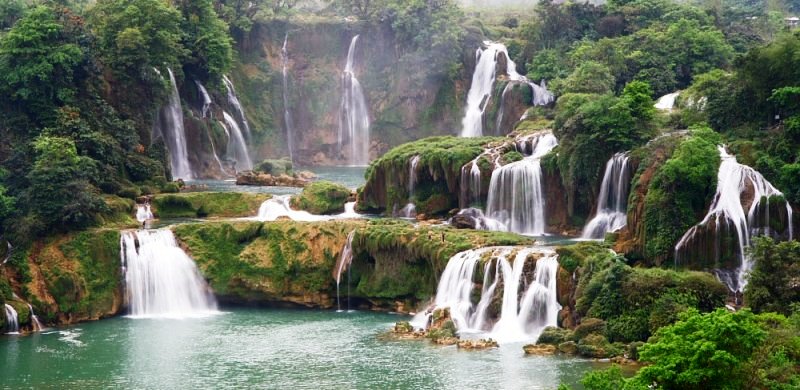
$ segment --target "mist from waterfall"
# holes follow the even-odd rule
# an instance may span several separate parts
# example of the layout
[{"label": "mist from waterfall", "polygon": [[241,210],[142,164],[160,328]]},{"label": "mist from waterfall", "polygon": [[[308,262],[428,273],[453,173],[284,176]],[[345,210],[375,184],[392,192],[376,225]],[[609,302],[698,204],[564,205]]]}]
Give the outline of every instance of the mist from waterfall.
[{"label": "mist from waterfall", "polygon": [[289,58],[287,46],[288,44],[288,32],[286,32],[281,51],[282,73],[282,91],[284,114],[284,123],[288,150],[290,161],[294,161],[294,134],[293,121],[291,115],[289,97],[288,72],[288,64]]},{"label": "mist from waterfall", "polygon": [[216,301],[194,262],[178,245],[173,233],[168,229],[150,231],[124,232],[120,241],[122,262],[125,275],[125,282],[130,316],[134,318],[194,318],[217,314]]},{"label": "mist from waterfall", "polygon": [[170,166],[173,178],[176,179],[180,178],[185,180],[192,179],[194,176],[188,158],[188,150],[183,118],[183,112],[179,93],[174,75],[171,69],[168,67],[169,80],[171,87],[170,94],[167,104],[162,110],[164,121],[163,125],[160,129],[169,153]]},{"label": "mist from waterfall", "polygon": [[235,119],[228,113],[223,110],[223,116],[225,123],[226,132],[230,135],[226,154],[228,157],[236,162],[236,171],[243,171],[252,170],[253,164],[248,151],[244,135]]},{"label": "mist from waterfall", "polygon": [[[434,309],[449,308],[451,318],[461,336],[491,337],[501,343],[526,342],[536,340],[546,326],[557,326],[558,312],[562,309],[557,300],[556,277],[558,269],[557,256],[553,250],[537,248],[489,247],[460,252],[451,258],[440,278],[434,303],[424,311],[417,314],[411,322],[415,328],[425,328]],[[474,304],[475,273],[482,265],[484,277],[478,302]],[[490,314],[490,308],[498,297],[498,288],[502,288],[500,298],[502,303],[499,317],[495,320]],[[525,274],[525,265],[532,255],[538,255],[533,275],[530,279]]]},{"label": "mist from waterfall", "polygon": [[520,160],[495,169],[492,173],[487,201],[486,216],[501,223],[504,230],[529,235],[544,235],[546,226],[545,197],[545,191],[540,159],[552,150],[559,143],[551,132],[542,132],[530,137],[531,146],[529,155]]},{"label": "mist from waterfall", "polygon": [[[520,82],[529,85],[532,90],[532,99],[531,104],[535,106],[551,104],[554,100],[554,95],[547,90],[543,81],[541,86],[534,83],[516,72],[516,65],[509,56],[506,46],[500,43],[485,41],[486,49],[476,49],[476,64],[467,98],[465,115],[462,121],[462,129],[460,135],[464,137],[478,137],[484,135],[483,128],[484,114],[492,94],[497,71],[498,56],[502,54],[506,59],[507,68],[506,75],[510,81]],[[497,127],[502,121],[503,113],[502,106],[498,114]],[[513,84],[509,82],[503,92],[503,96],[507,93]]]},{"label": "mist from waterfall", "polygon": [[339,114],[338,146],[340,151],[344,152],[347,145],[348,155],[348,164],[352,166],[364,166],[369,163],[370,123],[368,109],[362,88],[356,76],[354,67],[355,55],[359,34],[352,38],[348,51],[346,64],[341,77],[342,97]]},{"label": "mist from waterfall", "polygon": [[[775,196],[783,197],[783,194],[764,178],[760,173],[748,166],[738,163],[735,156],[728,154],[724,146],[718,146],[721,162],[718,172],[718,179],[716,192],[708,212],[701,222],[687,231],[675,247],[675,262],[680,262],[694,240],[698,239],[702,228],[708,227],[712,222],[716,240],[719,241],[724,229],[734,228],[736,236],[738,248],[737,256],[741,265],[735,270],[735,277],[719,277],[732,292],[742,292],[747,283],[747,277],[753,266],[753,260],[747,252],[754,234],[772,234],[769,230],[769,198]],[[788,202],[785,203],[788,236],[789,240],[793,239],[792,209]],[[752,194],[752,201],[748,208],[743,202],[743,195]],[[717,241],[715,254],[718,261],[720,254],[720,243]],[[766,202],[766,213],[761,215],[762,202]]]},{"label": "mist from waterfall", "polygon": [[594,216],[583,229],[582,238],[587,239],[603,239],[606,233],[617,231],[627,224],[627,201],[630,189],[632,174],[629,155],[625,153],[617,153],[607,162],[598,198],[597,210]]}]

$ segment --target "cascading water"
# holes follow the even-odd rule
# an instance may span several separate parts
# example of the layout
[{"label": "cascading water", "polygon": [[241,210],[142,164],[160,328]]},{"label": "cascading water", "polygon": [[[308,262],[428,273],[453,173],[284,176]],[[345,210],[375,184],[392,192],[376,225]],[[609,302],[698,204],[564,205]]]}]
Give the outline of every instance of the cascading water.
[{"label": "cascading water", "polygon": [[554,148],[558,143],[556,138],[549,131],[532,136],[531,154],[521,160],[506,165],[494,170],[491,177],[487,202],[487,217],[498,221],[504,226],[502,230],[531,235],[543,235],[545,231],[545,197],[540,159]]},{"label": "cascading water", "polygon": [[172,232],[167,229],[151,231],[125,232],[121,238],[121,251],[130,315],[135,318],[187,318],[200,317],[216,314],[216,301],[194,262],[178,245]]},{"label": "cascading water", "polygon": [[[340,289],[341,277],[344,271],[349,269],[353,259],[352,245],[355,234],[355,231],[351,231],[347,236],[347,240],[343,248],[336,265],[334,277],[336,281],[337,291],[337,309],[341,311],[340,298]],[[349,283],[348,285],[348,306],[349,304]]]},{"label": "cascading water", "polygon": [[362,166],[369,164],[370,123],[368,109],[362,88],[355,74],[354,66],[356,45],[358,41],[359,34],[352,38],[349,48],[345,68],[342,74],[342,97],[339,115],[338,146],[341,151],[345,144],[349,144],[349,165]]},{"label": "cascading water", "polygon": [[239,116],[242,122],[243,127],[244,131],[244,135],[246,139],[250,139],[250,130],[249,125],[242,106],[238,98],[233,84],[229,77],[223,74],[223,81],[226,87],[227,92],[227,96],[230,104],[236,109]]},{"label": "cascading water", "polygon": [[[706,216],[700,223],[687,231],[675,247],[675,255],[676,263],[681,263],[696,240],[702,240],[702,230],[713,224],[714,237],[718,242],[724,229],[734,228],[738,246],[736,254],[740,264],[734,277],[724,273],[717,274],[732,292],[742,292],[747,282],[746,278],[754,265],[746,250],[754,233],[769,234],[769,220],[768,222],[769,205],[765,205],[767,215],[762,215],[762,202],[768,203],[771,196],[784,196],[758,172],[750,167],[738,163],[735,156],[729,155],[723,146],[718,147],[722,161],[719,168],[716,193]],[[792,207],[786,202],[786,213],[783,217],[788,221],[788,239],[793,239],[792,218]],[[714,254],[717,261],[720,256],[720,243],[716,242]],[[747,209],[743,198],[752,196],[752,201]]]},{"label": "cascading water", "polygon": [[180,178],[185,180],[193,178],[193,173],[188,158],[188,152],[186,136],[184,127],[182,106],[175,78],[172,70],[168,68],[169,79],[171,86],[171,92],[168,101],[168,105],[163,108],[163,115],[165,119],[164,128],[161,129],[164,140],[169,152],[171,170],[173,178]]},{"label": "cascading water", "polygon": [[301,210],[296,210],[292,209],[290,203],[291,199],[291,195],[282,195],[276,196],[263,202],[255,219],[262,222],[269,221],[274,221],[283,218],[287,218],[294,221],[303,221],[308,222],[332,220],[333,219],[343,219],[362,218],[362,215],[355,212],[355,202],[346,202],[345,207],[345,212],[337,215],[317,215]]},{"label": "cascading water", "polygon": [[598,204],[596,213],[592,220],[583,228],[582,239],[603,239],[606,233],[617,231],[627,224],[627,203],[632,175],[628,153],[617,153],[607,162],[598,200]]},{"label": "cascading water", "polygon": [[676,99],[680,94],[680,92],[675,92],[663,96],[658,99],[654,106],[657,109],[667,111],[671,111],[673,110]]},{"label": "cascading water", "polygon": [[196,85],[203,98],[202,114],[203,118],[207,118],[210,113],[210,107],[212,103],[212,99],[204,86],[198,80],[194,80]]},{"label": "cascading water", "polygon": [[136,218],[139,223],[143,223],[149,220],[155,219],[149,204],[142,204],[137,206],[137,211]]},{"label": "cascading water", "polygon": [[[546,326],[557,326],[557,316],[561,307],[557,302],[556,275],[558,268],[557,256],[554,251],[532,248],[493,247],[476,249],[458,253],[450,259],[440,279],[433,305],[413,318],[412,325],[418,328],[426,328],[429,317],[435,308],[449,308],[451,317],[460,335],[474,334],[486,335],[503,343],[507,343],[536,340]],[[477,304],[473,304],[474,276],[480,262],[487,257],[483,267],[484,275],[480,298]],[[497,289],[502,285],[502,307],[500,316],[495,322],[489,314]],[[529,256],[539,254],[532,279],[527,280],[524,272]],[[513,262],[508,260],[513,253]]]},{"label": "cascading water", "polygon": [[460,207],[465,208],[476,203],[480,203],[481,199],[481,171],[478,165],[478,157],[461,168],[461,173],[460,180],[461,188]]},{"label": "cascading water", "polygon": [[[537,85],[518,73],[516,69],[516,65],[510,58],[506,48],[503,44],[486,41],[487,49],[476,49],[476,64],[467,98],[467,103],[465,116],[462,121],[461,137],[478,137],[483,135],[483,116],[492,93],[496,76],[497,62],[500,54],[505,56],[507,63],[507,77],[512,81],[525,83],[532,88],[532,105],[546,105],[554,102],[554,96],[546,88],[543,81],[541,86]],[[509,83],[504,90],[504,95],[513,83]],[[501,119],[503,114],[501,109],[499,115]]]},{"label": "cascading water", "polygon": [[409,164],[408,198],[408,202],[399,213],[400,216],[406,218],[416,218],[416,207],[413,201],[413,197],[416,184],[418,180],[418,165],[421,157],[418,155],[416,155],[410,159]]},{"label": "cascading water", "polygon": [[226,125],[225,127],[230,135],[230,138],[228,143],[227,156],[235,161],[237,171],[243,171],[252,170],[253,166],[252,161],[249,154],[244,136],[235,119],[228,113],[223,111],[223,115]]},{"label": "cascading water", "polygon": [[12,334],[18,334],[19,330],[18,315],[15,309],[9,304],[5,304],[6,328],[7,333]]},{"label": "cascading water", "polygon": [[44,329],[38,317],[35,313],[33,308],[31,304],[28,304],[28,305],[30,312],[31,324],[34,332],[38,332]]},{"label": "cascading water", "polygon": [[284,122],[286,134],[287,144],[290,160],[290,161],[294,161],[294,134],[293,123],[290,111],[289,96],[288,73],[288,63],[289,59],[287,46],[288,42],[288,33],[287,31],[281,50],[282,72],[282,83],[283,89],[282,93],[284,109]]}]

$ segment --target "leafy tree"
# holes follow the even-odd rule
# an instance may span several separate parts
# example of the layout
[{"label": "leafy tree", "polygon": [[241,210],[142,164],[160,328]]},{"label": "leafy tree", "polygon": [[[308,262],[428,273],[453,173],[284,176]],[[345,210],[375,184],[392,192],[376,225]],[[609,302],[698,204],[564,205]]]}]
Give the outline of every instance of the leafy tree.
[{"label": "leafy tree", "polygon": [[0,31],[10,28],[23,16],[26,10],[26,3],[22,0],[0,0]]},{"label": "leafy tree", "polygon": [[612,92],[615,82],[614,78],[607,66],[601,63],[593,61],[588,61],[581,64],[562,82],[554,85],[554,89],[560,93],[585,93],[604,94]]},{"label": "leafy tree", "polygon": [[232,61],[232,48],[231,39],[228,33],[228,26],[215,13],[212,0],[180,0],[175,3],[183,15],[182,30],[184,34],[183,46],[189,50],[190,55],[186,66],[190,72],[203,79],[220,80],[222,75],[229,71]]},{"label": "leafy tree", "polygon": [[748,283],[745,290],[745,299],[747,304],[755,313],[766,312],[776,312],[786,314],[791,314],[793,304],[800,302],[800,290],[797,286],[797,282],[800,278],[800,242],[794,241],[776,243],[773,239],[766,237],[756,237],[749,250],[755,265],[748,278]]},{"label": "leafy tree", "polygon": [[49,114],[58,106],[71,102],[77,92],[75,81],[77,69],[84,60],[84,53],[78,45],[70,41],[66,35],[63,26],[52,9],[44,6],[38,6],[16,24],[0,41],[0,93],[17,103],[20,108],[31,115],[48,119]]}]

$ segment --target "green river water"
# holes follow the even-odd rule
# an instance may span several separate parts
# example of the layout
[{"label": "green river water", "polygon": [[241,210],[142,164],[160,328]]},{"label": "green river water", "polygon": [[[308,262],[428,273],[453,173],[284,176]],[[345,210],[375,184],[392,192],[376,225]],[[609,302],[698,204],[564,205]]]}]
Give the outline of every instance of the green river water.
[{"label": "green river water", "polygon": [[439,347],[424,341],[389,341],[378,337],[395,323],[408,317],[383,313],[318,311],[236,308],[208,318],[185,320],[115,318],[50,330],[28,336],[0,336],[0,385],[4,388],[60,388],[83,389],[107,388],[188,389],[244,388],[313,389],[554,389],[561,383],[575,384],[595,363],[577,358],[524,356],[520,345],[505,345],[491,351],[461,351],[454,347]]}]

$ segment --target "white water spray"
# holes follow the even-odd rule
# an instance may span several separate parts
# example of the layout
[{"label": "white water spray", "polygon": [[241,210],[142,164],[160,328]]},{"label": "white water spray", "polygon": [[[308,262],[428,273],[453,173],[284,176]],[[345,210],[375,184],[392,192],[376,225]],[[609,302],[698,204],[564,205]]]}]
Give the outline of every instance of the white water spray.
[{"label": "white water spray", "polygon": [[162,129],[162,135],[169,152],[171,170],[173,178],[180,178],[186,180],[193,179],[193,173],[188,158],[188,154],[187,141],[185,132],[181,102],[175,78],[172,70],[168,68],[169,79],[171,87],[171,91],[168,101],[168,105],[164,107],[163,112],[165,120],[165,128]]},{"label": "white water spray", "polygon": [[5,304],[6,328],[7,333],[12,334],[18,334],[19,332],[18,314],[14,308],[10,304]]},{"label": "white water spray", "polygon": [[226,125],[225,127],[230,135],[227,151],[227,156],[236,162],[236,171],[245,171],[252,170],[253,166],[252,161],[249,154],[244,136],[235,119],[229,114],[223,111],[223,115]]},{"label": "white water spray", "polygon": [[676,99],[680,94],[680,92],[675,92],[673,93],[667,94],[663,96],[658,99],[654,106],[657,109],[670,112],[674,109]]},{"label": "white water spray", "polygon": [[226,87],[227,92],[227,96],[230,104],[234,106],[242,122],[243,127],[244,131],[244,135],[248,140],[251,137],[249,125],[242,106],[238,98],[233,84],[229,77],[223,74],[223,81]]},{"label": "white water spray", "polygon": [[607,162],[598,199],[597,210],[594,217],[584,228],[581,238],[588,239],[603,239],[606,233],[617,231],[627,224],[627,203],[632,175],[628,153],[617,153]]},{"label": "white water spray", "polygon": [[342,92],[342,98],[340,107],[339,118],[338,145],[341,151],[347,143],[349,152],[349,165],[362,166],[369,164],[370,123],[368,109],[361,85],[356,77],[354,66],[356,46],[359,36],[357,35],[352,38],[349,48],[345,68],[341,76]]},{"label": "white water spray", "polygon": [[196,85],[203,98],[202,117],[205,118],[210,114],[210,107],[212,103],[212,99],[204,86],[198,80],[194,80]]},{"label": "white water spray", "polygon": [[[338,310],[341,310],[340,299],[340,289],[341,277],[344,271],[349,269],[352,263],[353,257],[352,245],[355,234],[355,231],[351,231],[347,236],[347,240],[340,255],[335,268],[336,272],[334,276],[336,281],[337,291],[337,306]],[[349,290],[348,292],[348,302],[349,300]]]},{"label": "white water spray", "polygon": [[409,162],[408,194],[408,203],[403,207],[399,213],[399,216],[406,218],[416,218],[416,207],[413,201],[414,190],[418,180],[418,165],[421,157],[418,155],[413,156]]}]

